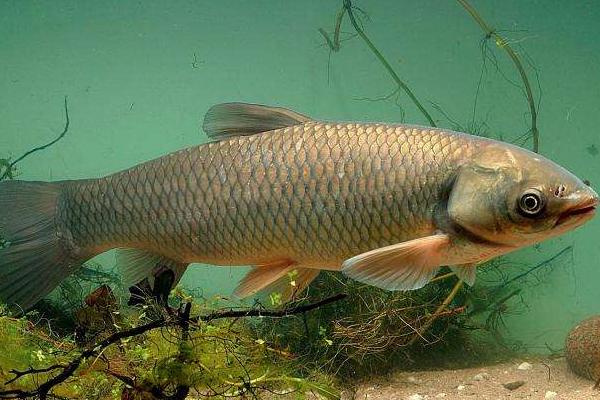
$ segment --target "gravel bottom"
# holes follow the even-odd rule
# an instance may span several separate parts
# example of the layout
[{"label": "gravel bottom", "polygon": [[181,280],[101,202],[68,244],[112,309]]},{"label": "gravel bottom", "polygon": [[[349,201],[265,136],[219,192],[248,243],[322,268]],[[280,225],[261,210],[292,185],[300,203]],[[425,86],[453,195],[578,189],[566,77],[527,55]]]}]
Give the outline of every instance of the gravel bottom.
[{"label": "gravel bottom", "polygon": [[600,390],[593,390],[594,382],[579,377],[570,371],[564,358],[556,359],[523,359],[489,366],[456,370],[439,370],[395,373],[384,379],[362,383],[357,388],[356,393],[345,392],[342,398],[347,400],[352,399],[386,400],[479,399],[549,399],[574,400],[587,400],[600,399]]}]

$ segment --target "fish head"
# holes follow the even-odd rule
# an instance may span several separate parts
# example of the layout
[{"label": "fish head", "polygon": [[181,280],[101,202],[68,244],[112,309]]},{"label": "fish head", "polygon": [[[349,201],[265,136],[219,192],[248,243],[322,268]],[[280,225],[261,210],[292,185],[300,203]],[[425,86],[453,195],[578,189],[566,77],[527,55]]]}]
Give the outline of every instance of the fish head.
[{"label": "fish head", "polygon": [[592,218],[599,201],[598,194],[580,179],[561,166],[539,155],[521,148],[501,143],[494,143],[483,147],[472,160],[461,167],[452,186],[448,202],[448,214],[452,223],[466,234],[485,241],[515,248],[527,246],[564,233],[580,226]]}]

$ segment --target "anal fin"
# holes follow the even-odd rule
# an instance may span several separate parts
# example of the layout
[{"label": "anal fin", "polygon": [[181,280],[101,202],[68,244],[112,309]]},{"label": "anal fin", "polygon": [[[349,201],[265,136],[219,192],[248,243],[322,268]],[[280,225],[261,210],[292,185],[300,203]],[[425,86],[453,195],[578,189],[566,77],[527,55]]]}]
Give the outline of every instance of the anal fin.
[{"label": "anal fin", "polygon": [[265,294],[278,293],[280,296],[281,302],[284,303],[298,298],[310,284],[320,273],[320,269],[295,267],[283,277],[274,282],[261,290],[261,292]]}]

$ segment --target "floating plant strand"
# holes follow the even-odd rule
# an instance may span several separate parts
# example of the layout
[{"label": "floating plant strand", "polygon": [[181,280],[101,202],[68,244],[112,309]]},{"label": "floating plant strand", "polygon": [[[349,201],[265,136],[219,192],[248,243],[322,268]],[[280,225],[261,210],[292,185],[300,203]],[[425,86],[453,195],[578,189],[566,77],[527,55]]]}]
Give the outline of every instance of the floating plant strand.
[{"label": "floating plant strand", "polygon": [[527,74],[519,57],[509,44],[507,40],[490,27],[477,11],[467,0],[457,0],[478,24],[485,33],[486,38],[494,38],[497,46],[505,50],[517,69],[523,83],[530,111],[531,123],[531,131],[533,142],[533,151],[537,153],[539,152],[539,132],[537,126],[537,111],[530,83]]},{"label": "floating plant strand", "polygon": [[68,110],[68,105],[67,96],[65,96],[64,101],[65,123],[63,130],[59,136],[50,142],[46,144],[32,149],[26,152],[21,156],[4,167],[5,169],[0,177],[0,181],[1,181],[7,178],[11,178],[14,170],[17,164],[27,157],[36,152],[44,150],[54,145],[64,137],[68,131],[70,123],[69,115]]},{"label": "floating plant strand", "polygon": [[351,0],[344,0],[344,7],[347,13],[351,23],[356,32],[360,36],[380,62],[388,72],[399,88],[401,88],[409,97],[429,122],[430,126],[435,127],[436,125],[432,117],[405,82],[401,80],[401,79],[383,55],[368,37],[358,23],[354,15],[352,8]]}]

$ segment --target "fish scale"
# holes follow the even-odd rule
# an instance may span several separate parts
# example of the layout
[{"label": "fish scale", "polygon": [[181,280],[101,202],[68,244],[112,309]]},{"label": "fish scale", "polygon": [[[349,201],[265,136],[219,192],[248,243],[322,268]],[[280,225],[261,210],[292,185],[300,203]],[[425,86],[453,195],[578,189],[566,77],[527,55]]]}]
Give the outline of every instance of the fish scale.
[{"label": "fish scale", "polygon": [[239,137],[184,150],[102,179],[74,183],[64,195],[59,218],[76,239],[76,246],[85,252],[87,248],[142,247],[163,253],[180,262],[205,262],[225,265],[252,264],[279,258],[288,258],[304,265],[320,265],[336,268],[348,257],[368,250],[432,233],[431,212],[449,176],[471,153],[473,139],[469,138],[470,148],[462,136],[439,130],[426,130],[398,125],[308,123],[256,135]]}]

